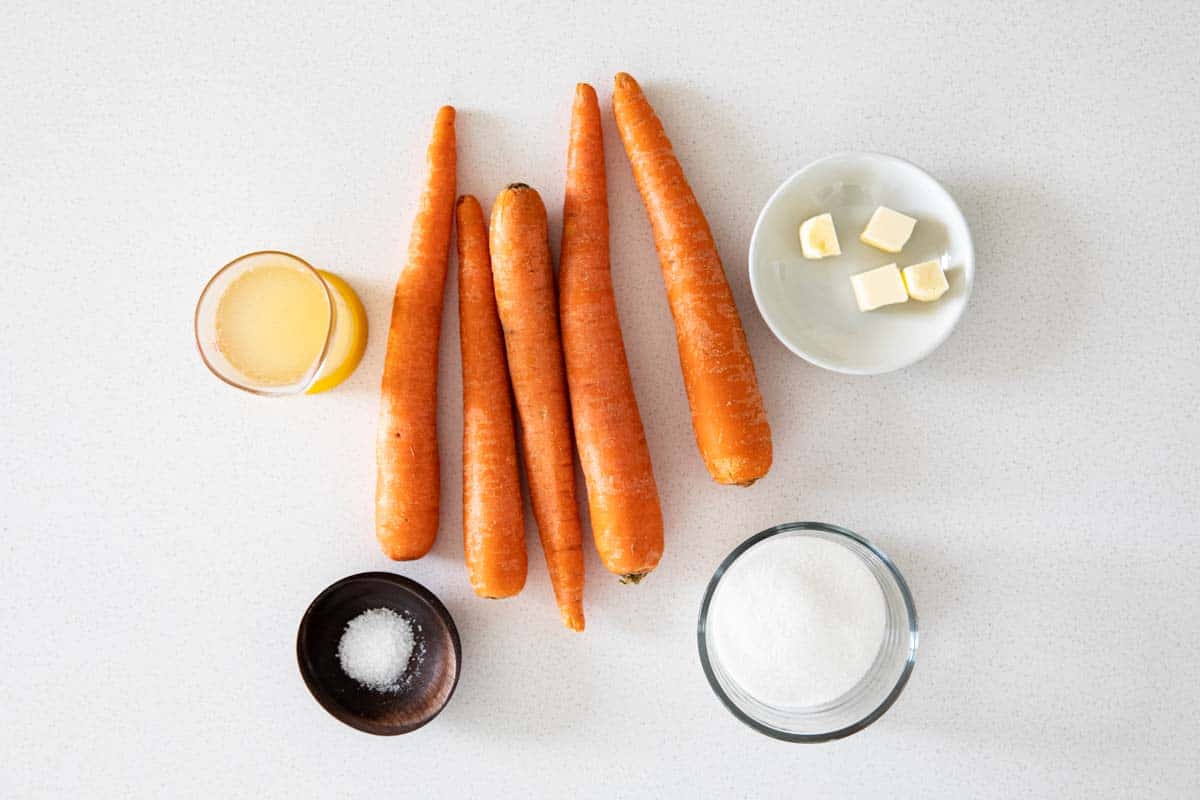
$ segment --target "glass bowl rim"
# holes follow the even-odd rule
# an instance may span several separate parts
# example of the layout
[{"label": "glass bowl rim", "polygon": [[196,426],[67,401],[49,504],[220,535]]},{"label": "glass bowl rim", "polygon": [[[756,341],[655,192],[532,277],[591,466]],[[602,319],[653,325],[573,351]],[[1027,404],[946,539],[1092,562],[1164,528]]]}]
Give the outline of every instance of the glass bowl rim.
[{"label": "glass bowl rim", "polygon": [[[294,253],[280,250],[267,249],[248,252],[238,256],[215,271],[206,283],[197,300],[193,315],[193,331],[195,345],[203,363],[215,377],[230,386],[262,397],[285,397],[306,392],[316,380],[329,354],[335,326],[336,304],[329,286],[319,270],[307,261]],[[271,255],[282,256],[309,270],[324,290],[329,309],[329,320],[322,349],[303,384],[298,388],[279,391],[245,385],[232,377],[223,374],[209,359],[201,340],[200,327],[201,308],[217,280],[227,271],[251,258]]]},{"label": "glass bowl rim", "polygon": [[[701,606],[697,627],[697,642],[702,669],[711,689],[724,706],[740,721],[758,732],[779,740],[796,743],[818,743],[844,738],[864,729],[876,721],[895,703],[908,681],[914,667],[919,640],[918,621],[914,602],[906,581],[894,563],[884,552],[860,535],[840,526],[819,522],[793,522],[776,525],[751,536],[735,547],[722,561],[715,571],[707,586]],[[732,701],[718,682],[708,656],[706,642],[707,615],[714,592],[729,567],[750,548],[769,538],[782,534],[803,531],[819,531],[848,539],[864,547],[880,560],[895,582],[903,599],[909,622],[909,647],[904,669],[893,687],[879,705],[858,721],[833,731],[813,734],[798,734],[776,728],[750,716]]]}]

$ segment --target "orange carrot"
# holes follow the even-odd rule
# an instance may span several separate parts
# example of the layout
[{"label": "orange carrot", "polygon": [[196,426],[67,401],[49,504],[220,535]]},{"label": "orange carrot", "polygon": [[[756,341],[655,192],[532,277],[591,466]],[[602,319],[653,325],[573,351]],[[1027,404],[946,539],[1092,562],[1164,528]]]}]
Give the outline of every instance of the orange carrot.
[{"label": "orange carrot", "polygon": [[566,381],[558,323],[553,270],[549,248],[546,211],[538,192],[524,184],[511,184],[497,197],[491,214],[490,241],[497,305],[503,330],[522,437],[522,448],[532,505],[560,615],[569,629],[584,630],[584,617],[582,603],[584,572]]},{"label": "orange carrot", "polygon": [[616,74],[613,105],[618,129],[651,224],[676,332],[681,367],[697,443],[708,470],[717,483],[748,485],[767,473],[773,459],[770,431],[745,335],[708,223],[676,158],[661,123],[635,80],[625,72]]},{"label": "orange carrot", "polygon": [[609,263],[609,230],[605,167],[600,112],[595,90],[585,83],[576,87],[569,143],[559,281],[559,310],[576,444],[586,481],[591,521],[596,546],[605,568],[634,584],[656,567],[663,550],[663,522],[649,451],[629,371],[616,308]]},{"label": "orange carrot", "polygon": [[385,554],[396,560],[418,559],[429,551],[436,537],[439,519],[439,465],[436,428],[436,393],[441,316],[456,187],[455,110],[448,106],[439,109],[427,155],[429,172],[411,234],[406,265],[401,272],[396,286],[383,370],[377,450],[376,535]]},{"label": "orange carrot", "polygon": [[513,414],[503,337],[496,306],[485,223],[479,202],[469,194],[458,199],[456,219],[459,266],[459,306],[463,396],[463,519],[464,553],[470,581],[477,596],[499,599],[517,594],[524,586],[527,570],[524,517],[518,472]]}]

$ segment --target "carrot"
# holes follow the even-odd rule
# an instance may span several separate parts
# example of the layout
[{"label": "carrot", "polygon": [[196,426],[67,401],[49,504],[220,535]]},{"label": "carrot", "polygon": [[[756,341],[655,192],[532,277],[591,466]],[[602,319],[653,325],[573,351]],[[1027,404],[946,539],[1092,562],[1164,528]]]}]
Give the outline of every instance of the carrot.
[{"label": "carrot", "polygon": [[439,109],[427,155],[429,172],[411,234],[406,265],[400,273],[395,292],[383,371],[377,444],[376,535],[385,554],[396,560],[416,559],[427,553],[435,541],[439,519],[439,465],[436,428],[436,393],[442,305],[455,197],[456,167],[455,110],[448,106]]},{"label": "carrot", "polygon": [[743,327],[708,224],[676,158],[661,123],[635,80],[625,72],[616,74],[613,105],[618,129],[651,225],[676,332],[680,362],[697,443],[708,470],[717,483],[748,485],[767,473],[773,459],[770,431]]},{"label": "carrot", "polygon": [[586,481],[591,521],[596,546],[605,568],[634,584],[656,567],[663,550],[662,516],[646,438],[632,384],[616,308],[609,263],[609,230],[605,167],[600,112],[595,90],[585,83],[576,87],[570,131],[559,280],[559,310],[576,444]]},{"label": "carrot", "polygon": [[503,336],[497,312],[485,224],[479,202],[469,194],[458,199],[456,219],[459,264],[458,283],[463,396],[463,521],[464,553],[470,581],[477,596],[499,598],[515,595],[524,587],[527,571],[524,518],[518,472],[513,414]]},{"label": "carrot", "polygon": [[560,615],[567,627],[577,631],[585,628],[582,602],[584,575],[580,520],[576,498],[573,452],[566,383],[557,314],[553,269],[549,249],[546,210],[538,193],[526,184],[510,184],[496,199],[491,215],[490,240],[497,306],[503,329],[511,377],[522,434],[522,449],[533,509]]}]

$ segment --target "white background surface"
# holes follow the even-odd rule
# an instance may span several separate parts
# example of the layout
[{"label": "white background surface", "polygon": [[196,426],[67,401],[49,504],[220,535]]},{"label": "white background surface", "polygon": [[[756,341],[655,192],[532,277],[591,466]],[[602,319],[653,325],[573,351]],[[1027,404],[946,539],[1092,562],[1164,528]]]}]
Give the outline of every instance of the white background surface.
[{"label": "white background surface", "polygon": [[[17,4],[0,9],[0,222],[3,448],[0,555],[0,796],[131,796],[746,797],[1185,796],[1197,786],[1198,621],[1197,295],[1200,98],[1199,14],[1186,2],[1098,8],[1091,4],[858,3],[543,9],[513,3],[428,10],[380,4],[338,10],[319,4]],[[522,178],[544,191],[557,230],[572,85],[591,80],[606,103],[618,68],[637,75],[665,121],[715,230],[755,355],[775,433],[777,460],[770,476],[748,491],[712,485],[693,446],[658,265],[622,151],[607,119],[614,270],[619,306],[669,527],[665,560],[641,587],[619,587],[589,554],[588,632],[578,637],[561,628],[534,542],[528,588],[512,603],[475,601],[460,564],[459,375],[455,313],[445,315],[441,388],[442,536],[423,562],[393,566],[372,540],[373,440],[385,318],[415,203],[434,109],[447,101],[459,107],[460,188],[489,201],[505,182]],[[744,256],[756,212],[778,183],[812,158],[854,148],[906,156],[945,181],[973,226],[979,259],[975,293],[958,332],[926,362],[887,377],[851,378],[810,368],[773,340],[751,303]],[[864,734],[827,746],[784,745],[743,728],[712,697],[695,655],[696,608],[711,570],[740,539],[774,523],[798,519],[833,521],[866,534],[893,556],[913,586],[924,630],[915,677],[894,709]],[[391,568],[424,582],[443,598],[461,626],[465,665],[457,695],[436,723],[406,738],[376,739],[338,724],[309,697],[294,666],[294,629],[309,599],[339,576]],[[348,278],[364,297],[373,331],[364,363],[348,384],[322,397],[270,402],[229,390],[204,371],[191,343],[192,304],[209,273],[237,254],[264,246],[291,250]]]}]

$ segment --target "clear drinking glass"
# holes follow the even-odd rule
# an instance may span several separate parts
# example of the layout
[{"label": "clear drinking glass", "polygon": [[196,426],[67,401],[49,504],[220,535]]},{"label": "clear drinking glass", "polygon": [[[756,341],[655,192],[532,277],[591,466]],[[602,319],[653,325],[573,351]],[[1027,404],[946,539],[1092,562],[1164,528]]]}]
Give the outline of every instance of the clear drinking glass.
[{"label": "clear drinking glass", "polygon": [[[699,655],[706,678],[717,697],[738,719],[761,733],[786,741],[814,743],[842,738],[865,728],[886,712],[899,696],[913,669],[918,642],[917,616],[911,595],[905,580],[888,557],[862,537],[846,529],[822,523],[800,522],[776,526],[749,538],[730,553],[718,567],[707,588],[700,612],[698,631]],[[745,691],[730,677],[710,643],[709,609],[714,594],[730,565],[747,551],[769,538],[776,537],[815,537],[839,544],[860,558],[878,581],[885,600],[886,618],[884,638],[873,664],[856,686],[832,701],[814,707],[780,708],[763,703]]]},{"label": "clear drinking glass", "polygon": [[[218,270],[203,289],[195,310],[195,340],[202,360],[212,373],[229,385],[261,396],[281,396],[324,391],[338,384],[352,373],[362,356],[366,341],[366,315],[358,297],[345,281],[332,273],[316,269],[302,258],[283,251],[258,251],[238,257]],[[328,319],[323,342],[308,368],[294,380],[284,383],[259,380],[233,365],[219,344],[218,311],[222,297],[233,283],[247,273],[260,267],[289,267],[309,277],[320,290],[327,302]]]}]

